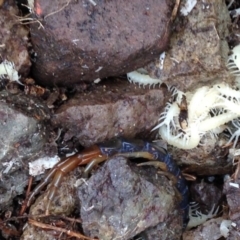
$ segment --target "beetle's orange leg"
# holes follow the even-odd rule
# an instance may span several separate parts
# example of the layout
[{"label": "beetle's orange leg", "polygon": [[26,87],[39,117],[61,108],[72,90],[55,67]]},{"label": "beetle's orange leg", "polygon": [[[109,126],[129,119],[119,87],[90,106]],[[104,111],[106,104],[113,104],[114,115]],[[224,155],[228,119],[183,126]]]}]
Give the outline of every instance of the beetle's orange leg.
[{"label": "beetle's orange leg", "polygon": [[38,194],[44,187],[45,186],[49,183],[56,171],[56,169],[57,168],[53,167],[46,176],[41,182],[41,183],[37,185],[30,195],[27,202],[27,206],[29,206],[34,196]]},{"label": "beetle's orange leg", "polygon": [[[117,156],[125,156],[127,158],[145,158],[150,160],[154,159],[154,157],[151,153],[147,152],[131,152],[127,153],[118,153],[114,155]],[[91,161],[86,167],[84,171],[84,177],[88,176],[89,173],[94,166],[106,160],[107,158],[107,156],[103,156],[96,158]]]},{"label": "beetle's orange leg", "polygon": [[96,165],[106,160],[107,158],[107,156],[105,155],[94,159],[92,159],[92,161],[88,164],[87,165],[85,168],[84,173],[84,178],[88,178],[87,177],[89,173],[95,165]]},{"label": "beetle's orange leg", "polygon": [[159,168],[162,170],[158,170],[158,174],[164,175],[165,176],[170,180],[171,180],[174,185],[178,184],[177,183],[177,177],[172,174],[168,172],[166,164],[164,162],[160,162],[155,160],[154,161],[150,161],[138,164],[136,165],[139,166],[153,166],[157,168]]},{"label": "beetle's orange leg", "polygon": [[[39,193],[44,186],[53,178],[53,180],[48,190],[48,201],[46,209],[46,214],[48,214],[48,212],[51,201],[54,197],[57,189],[64,175],[71,171],[79,165],[83,165],[89,163],[93,158],[97,158],[102,157],[101,152],[98,146],[95,145],[90,148],[86,149],[81,153],[80,154],[76,154],[65,159],[64,161],[57,164],[52,168],[46,176],[44,180],[36,187],[29,197],[27,204],[27,206],[29,206],[34,196]],[[105,158],[106,160],[106,155]]]},{"label": "beetle's orange leg", "polygon": [[156,161],[150,161],[137,164],[137,166],[153,166],[157,168],[159,168],[163,171],[167,172],[167,167],[165,163],[158,161],[154,160]]},{"label": "beetle's orange leg", "polygon": [[116,156],[125,156],[127,158],[144,158],[150,160],[155,160],[154,157],[154,155],[148,152],[129,152],[127,153],[117,153]]}]

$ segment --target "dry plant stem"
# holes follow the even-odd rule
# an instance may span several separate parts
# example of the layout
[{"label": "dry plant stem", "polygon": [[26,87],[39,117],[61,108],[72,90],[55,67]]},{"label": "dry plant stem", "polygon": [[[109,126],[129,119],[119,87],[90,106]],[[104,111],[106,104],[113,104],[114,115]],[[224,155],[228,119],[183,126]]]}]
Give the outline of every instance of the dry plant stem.
[{"label": "dry plant stem", "polygon": [[224,148],[230,148],[234,145],[233,144],[232,142],[229,142],[225,144],[221,147]]},{"label": "dry plant stem", "polygon": [[[18,22],[19,22],[23,25],[25,25],[35,23],[39,23],[40,27],[38,28],[41,28],[41,26],[44,30],[44,27],[40,21],[40,20],[44,20],[49,17],[61,11],[68,6],[71,1],[72,0],[68,0],[68,1],[64,6],[57,10],[48,14],[42,19],[36,19],[29,17],[31,15],[29,14],[24,17],[15,16],[18,18]],[[24,21],[27,21],[25,24]]]},{"label": "dry plant stem", "polygon": [[232,176],[232,178],[236,181],[238,177],[240,169],[240,160],[238,160],[237,165],[237,167],[235,171]]},{"label": "dry plant stem", "polygon": [[33,176],[30,176],[28,182],[28,186],[26,194],[26,197],[27,199],[30,194],[31,189],[33,180]]},{"label": "dry plant stem", "polygon": [[182,172],[182,174],[187,181],[196,181],[197,177],[196,179],[196,175],[195,177],[194,175]]},{"label": "dry plant stem", "polygon": [[28,187],[26,193],[25,199],[22,205],[19,215],[22,216],[26,210],[27,206],[28,196],[29,198],[30,193],[33,180],[33,179],[32,175],[31,177],[29,177],[28,183]]},{"label": "dry plant stem", "polygon": [[176,0],[173,10],[171,16],[171,21],[175,20],[179,7],[180,3],[180,0]]},{"label": "dry plant stem", "polygon": [[[60,216],[60,218],[73,223],[80,223],[81,225],[82,221],[79,219],[73,218],[62,216]],[[45,216],[46,218],[46,215]]]},{"label": "dry plant stem", "polygon": [[94,240],[93,238],[90,238],[83,235],[79,233],[71,231],[72,230],[68,230],[63,228],[57,227],[47,224],[42,223],[32,219],[30,219],[29,218],[28,223],[31,225],[44,229],[48,229],[56,231],[67,234],[67,235],[71,237],[75,237],[79,239]]},{"label": "dry plant stem", "polygon": [[[17,22],[21,24],[22,25],[26,25],[36,23],[40,24],[39,25],[39,29],[42,28],[44,29],[44,27],[40,21],[41,20],[43,19],[38,20],[27,16],[29,16],[29,14],[27,15],[24,17],[20,17],[16,15],[14,16],[17,18]],[[28,21],[26,22],[23,21]]]},{"label": "dry plant stem", "polygon": [[51,17],[50,16],[55,14],[61,11],[68,6],[71,1],[72,0],[69,0],[64,6],[60,8],[60,9],[48,14],[44,17],[44,21],[47,17]]},{"label": "dry plant stem", "polygon": [[6,223],[10,221],[16,221],[21,219],[30,218],[38,218],[36,219],[45,218],[56,218],[65,220],[73,223],[77,223],[81,224],[82,223],[81,219],[77,219],[64,216],[49,215],[47,216],[46,214],[32,215],[31,214],[29,215],[20,216],[14,217],[16,216],[3,220],[5,221],[2,221],[0,217],[0,226],[1,224],[1,220],[2,222],[2,223]]}]

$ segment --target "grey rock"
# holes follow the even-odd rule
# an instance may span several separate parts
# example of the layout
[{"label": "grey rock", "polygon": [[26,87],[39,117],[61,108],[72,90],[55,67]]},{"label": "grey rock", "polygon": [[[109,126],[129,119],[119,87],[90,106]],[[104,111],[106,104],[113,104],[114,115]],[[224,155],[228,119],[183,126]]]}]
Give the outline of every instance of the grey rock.
[{"label": "grey rock", "polygon": [[166,225],[169,219],[172,219],[180,214],[177,209],[179,199],[174,187],[165,177],[157,174],[156,169],[150,168],[147,170],[132,165],[124,158],[120,156],[116,156],[108,161],[85,183],[80,186],[78,190],[78,195],[81,202],[81,216],[83,229],[85,234],[92,237],[97,237],[104,240],[111,239],[128,239],[138,234],[146,229],[157,225],[158,223],[162,223],[164,227],[162,229],[165,235],[170,236],[174,239],[180,239],[180,235],[182,228],[182,220],[172,225]]},{"label": "grey rock", "polygon": [[56,147],[52,149],[48,144],[49,131],[45,125],[45,121],[49,118],[49,113],[47,108],[37,100],[21,94],[12,95],[5,91],[1,91],[0,94],[0,168],[1,175],[0,188],[0,209],[2,210],[11,203],[11,199],[15,196],[22,193],[27,184],[28,172],[28,163],[36,159],[41,156],[45,156],[53,151],[56,155]]}]

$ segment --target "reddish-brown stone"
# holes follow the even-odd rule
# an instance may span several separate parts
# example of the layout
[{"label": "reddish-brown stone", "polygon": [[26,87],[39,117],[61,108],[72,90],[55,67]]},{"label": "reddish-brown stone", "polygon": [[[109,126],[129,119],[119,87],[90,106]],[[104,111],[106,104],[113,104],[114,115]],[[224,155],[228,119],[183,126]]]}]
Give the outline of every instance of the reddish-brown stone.
[{"label": "reddish-brown stone", "polygon": [[92,81],[98,78],[102,78],[110,76],[114,76],[134,70],[147,64],[157,56],[166,48],[169,39],[171,22],[170,19],[173,7],[175,1],[163,0],[152,0],[146,1],[142,0],[124,1],[126,0],[110,1],[96,1],[96,7],[89,0],[69,1],[67,5],[65,0],[52,1],[44,0],[35,0],[35,9],[36,15],[43,27],[36,23],[31,25],[31,37],[33,46],[37,56],[34,66],[33,73],[36,79],[44,84],[51,85],[56,84],[65,85],[69,85],[83,81]]},{"label": "reddish-brown stone", "polygon": [[156,124],[162,110],[166,102],[170,95],[166,90],[166,88],[144,89],[128,83],[127,81],[114,81],[114,85],[107,82],[103,85],[97,85],[92,91],[79,94],[70,99],[56,111],[51,120],[54,128],[60,128],[64,134],[64,140],[69,140],[74,137],[76,137],[81,145],[87,147],[92,145],[112,138],[116,136],[121,136],[133,138],[137,136],[146,138],[150,136],[151,130]]}]

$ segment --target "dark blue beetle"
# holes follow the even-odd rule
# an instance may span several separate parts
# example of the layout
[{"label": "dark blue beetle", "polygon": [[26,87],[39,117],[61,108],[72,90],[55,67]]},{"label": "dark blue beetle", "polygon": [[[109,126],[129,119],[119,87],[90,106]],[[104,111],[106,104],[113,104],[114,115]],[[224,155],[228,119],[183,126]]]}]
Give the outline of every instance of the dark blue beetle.
[{"label": "dark blue beetle", "polygon": [[53,178],[53,180],[49,189],[48,196],[49,201],[46,207],[46,214],[48,214],[49,206],[51,201],[55,195],[57,187],[58,188],[63,176],[67,173],[71,171],[79,165],[91,164],[87,168],[86,172],[91,166],[101,162],[116,154],[134,158],[141,157],[146,158],[152,160],[158,160],[166,164],[167,171],[174,175],[177,179],[176,187],[182,196],[182,200],[180,203],[180,207],[183,211],[184,228],[187,224],[188,220],[188,212],[189,208],[188,199],[188,187],[186,181],[183,177],[178,167],[169,154],[165,152],[163,148],[154,143],[150,143],[142,140],[129,139],[121,138],[115,138],[111,140],[104,143],[93,145],[92,147],[84,149],[83,151],[67,158],[63,161],[59,163],[52,169],[49,172],[44,179],[34,190],[30,196],[27,205],[29,206],[33,197]]},{"label": "dark blue beetle", "polygon": [[[172,158],[170,154],[166,153],[166,151],[155,143],[150,143],[142,140],[136,139],[130,139],[132,140],[121,138],[116,138],[102,144],[98,144],[99,147],[103,155],[107,155],[109,157],[118,154],[126,153],[126,156],[132,157],[137,157],[139,153],[151,153],[154,160],[158,160],[165,163],[167,167],[168,172],[172,173],[177,179],[177,184],[176,186],[182,197],[182,201],[180,203],[180,207],[184,212],[183,216],[184,226],[185,228],[189,219],[188,215],[189,209],[189,195],[188,186],[186,181],[184,177],[183,177],[179,168]],[[128,153],[134,153],[133,155]],[[141,156],[144,157],[144,155]]]}]

